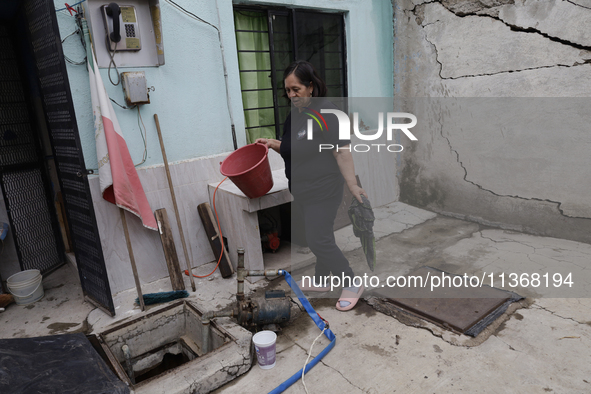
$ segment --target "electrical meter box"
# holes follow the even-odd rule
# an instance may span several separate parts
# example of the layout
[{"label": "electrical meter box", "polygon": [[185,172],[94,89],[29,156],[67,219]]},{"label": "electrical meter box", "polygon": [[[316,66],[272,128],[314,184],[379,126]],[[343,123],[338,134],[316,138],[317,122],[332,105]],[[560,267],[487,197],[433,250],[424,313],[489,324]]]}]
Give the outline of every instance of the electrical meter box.
[{"label": "electrical meter box", "polygon": [[112,61],[116,64],[117,68],[134,67],[149,67],[164,65],[164,49],[162,31],[162,24],[159,0],[122,0],[121,3],[108,2],[108,0],[88,0],[83,4],[85,17],[88,21],[98,66],[106,69]]},{"label": "electrical meter box", "polygon": [[123,72],[121,74],[123,91],[127,105],[149,104],[150,102],[147,88],[147,84],[144,72]]}]

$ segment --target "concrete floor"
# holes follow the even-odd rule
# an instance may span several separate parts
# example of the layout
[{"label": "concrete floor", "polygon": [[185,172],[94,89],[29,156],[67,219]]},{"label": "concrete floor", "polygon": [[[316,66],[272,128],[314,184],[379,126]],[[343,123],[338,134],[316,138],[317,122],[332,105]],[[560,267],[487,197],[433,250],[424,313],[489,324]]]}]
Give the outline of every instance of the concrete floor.
[{"label": "concrete floor", "polygon": [[[425,264],[456,274],[556,272],[571,269],[576,287],[545,290],[541,288],[521,287],[509,289],[527,297],[476,338],[455,334],[422,320],[388,316],[377,311],[362,299],[353,311],[344,313],[336,310],[334,293],[310,300],[317,311],[328,321],[337,338],[336,346],[305,378],[309,393],[424,393],[478,393],[591,393],[591,300],[589,296],[591,244],[535,236],[484,227],[474,223],[440,216],[400,203],[394,203],[376,210],[376,227],[378,264],[375,275],[404,275]],[[27,307],[12,305],[0,316],[2,338],[37,336],[79,331],[99,332],[114,322],[141,313],[131,305],[136,296],[133,290],[115,295],[118,316],[112,318],[83,301],[74,268],[66,266],[43,281],[46,291],[45,299]],[[279,334],[277,364],[272,370],[262,370],[256,365],[247,373],[219,389],[214,393],[260,393],[270,391],[303,366],[310,345],[319,332],[308,316],[294,307],[290,324]],[[196,280],[198,290],[189,297],[204,309],[216,309],[232,303],[236,281],[221,278],[217,272],[212,278]],[[361,273],[366,264],[357,239],[351,238],[351,228],[337,231],[337,240],[357,273]],[[246,283],[248,292],[264,287],[287,288],[283,279]],[[171,290],[167,279],[142,286],[145,293]],[[323,336],[315,345],[313,354],[320,352],[329,342]],[[286,393],[305,393],[303,385],[298,381]],[[310,268],[301,267],[299,274],[310,272]]]}]

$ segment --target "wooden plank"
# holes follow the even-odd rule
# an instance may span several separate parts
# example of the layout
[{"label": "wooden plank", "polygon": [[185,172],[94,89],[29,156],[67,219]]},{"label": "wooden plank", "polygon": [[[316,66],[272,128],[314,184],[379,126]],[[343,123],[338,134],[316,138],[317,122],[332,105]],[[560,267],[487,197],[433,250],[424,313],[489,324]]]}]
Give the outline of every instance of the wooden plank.
[{"label": "wooden plank", "polygon": [[155,216],[157,221],[167,266],[173,290],[185,290],[185,284],[183,279],[179,261],[167,213],[165,208],[155,210]]},{"label": "wooden plank", "polygon": [[142,311],[145,311],[145,305],[142,292],[141,286],[133,252],[131,243],[126,219],[125,215],[125,211],[121,208],[119,208],[121,218],[128,251],[133,274],[140,305]]},{"label": "wooden plank", "polygon": [[[220,240],[216,221],[209,203],[206,202],[198,205],[198,212],[204,227],[214,255],[217,261],[219,258],[222,248],[222,243]],[[219,270],[223,278],[231,277],[234,272],[225,244],[223,250],[223,255],[219,265]]]}]

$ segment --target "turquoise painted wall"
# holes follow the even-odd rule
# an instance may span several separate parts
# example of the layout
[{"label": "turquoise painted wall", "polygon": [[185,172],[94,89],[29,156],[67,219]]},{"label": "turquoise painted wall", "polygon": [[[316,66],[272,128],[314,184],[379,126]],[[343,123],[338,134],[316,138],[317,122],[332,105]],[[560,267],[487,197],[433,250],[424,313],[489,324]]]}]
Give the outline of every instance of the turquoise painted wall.
[{"label": "turquoise painted wall", "polygon": [[[158,114],[165,141],[168,160],[174,162],[226,152],[233,149],[230,121],[227,108],[221,51],[216,30],[186,15],[165,1],[160,1],[166,64],[160,67],[124,68],[119,71],[145,71],[148,86],[154,86],[155,91],[150,93],[151,104],[141,106],[141,113],[147,132],[148,158],[141,168],[163,163],[153,117],[154,113]],[[349,96],[354,97],[393,97],[393,38],[392,5],[390,0],[286,0],[280,1],[241,1],[240,4],[263,4],[345,12],[347,43]],[[220,14],[222,36],[227,64],[231,104],[239,147],[246,144],[234,30],[232,0],[217,0]],[[67,67],[83,150],[87,168],[97,168],[87,67],[68,64]],[[144,150],[136,110],[126,110],[114,106],[134,163],[140,163]],[[176,0],[178,4],[212,24],[218,25],[215,1],[200,1]],[[74,60],[83,60],[84,54],[78,34],[66,39],[63,45],[65,55]],[[64,11],[56,13],[62,38],[76,30],[74,18]],[[124,100],[121,86],[113,86],[108,80],[107,69],[101,69],[101,75],[111,98],[122,104]],[[63,8],[63,2],[55,0],[56,8]]]}]

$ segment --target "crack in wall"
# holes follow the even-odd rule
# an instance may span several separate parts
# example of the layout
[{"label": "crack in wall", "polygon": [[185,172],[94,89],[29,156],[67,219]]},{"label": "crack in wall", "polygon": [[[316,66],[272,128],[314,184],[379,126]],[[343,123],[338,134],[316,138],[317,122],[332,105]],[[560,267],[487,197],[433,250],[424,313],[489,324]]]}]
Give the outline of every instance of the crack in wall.
[{"label": "crack in wall", "polygon": [[[572,42],[555,36],[550,35],[532,27],[525,27],[511,24],[503,20],[499,17],[491,16],[493,15],[470,13],[456,13],[446,7],[448,10],[458,17],[463,18],[468,16],[487,17],[498,21],[509,27],[513,31],[538,34],[552,41],[575,48],[580,50],[591,51],[591,47]],[[444,7],[446,6],[442,4]]]},{"label": "crack in wall", "polygon": [[489,13],[498,14],[499,8],[506,5],[515,5],[515,0],[437,0],[441,2],[444,7],[455,13]]},{"label": "crack in wall", "polygon": [[[532,67],[515,70],[506,70],[493,73],[475,74],[456,77],[446,77],[441,76],[443,65],[439,59],[437,46],[425,36],[425,40],[435,48],[437,62],[440,66],[439,75],[442,80],[467,78],[483,76],[489,76],[501,74],[528,71],[546,68],[563,67],[569,68],[583,65],[591,63],[591,47],[572,42],[555,36],[550,35],[532,27],[524,27],[511,24],[494,15],[474,12],[470,12],[454,11],[451,7],[440,0],[415,5],[410,11],[413,14],[418,25],[424,28],[442,21],[438,20],[422,26],[422,21],[424,17],[424,9],[425,5],[435,3],[441,4],[444,8],[458,17],[462,18],[470,16],[483,17],[491,18],[500,22],[509,27],[512,31],[537,34],[551,41],[580,50],[590,52],[589,59],[569,65],[559,64],[547,66]],[[480,11],[492,9],[483,6]]]},{"label": "crack in wall", "polygon": [[569,218],[573,218],[591,220],[590,218],[578,216],[573,216],[566,214],[562,208],[562,202],[534,197],[522,197],[518,195],[502,194],[497,193],[491,190],[486,188],[475,182],[467,179],[468,175],[467,169],[466,167],[460,158],[459,152],[452,146],[450,139],[443,134],[443,124],[441,118],[441,112],[440,110],[439,115],[438,123],[440,124],[440,134],[447,142],[451,152],[455,153],[457,162],[464,171],[463,180],[475,186],[480,190],[487,192],[495,196],[500,197],[506,197],[518,199],[526,201],[532,201],[545,202],[555,204],[558,211],[562,216]]},{"label": "crack in wall", "polygon": [[[487,76],[492,76],[502,74],[506,74],[522,72],[548,68],[570,68],[574,67],[583,66],[591,63],[591,59],[581,63],[576,63],[570,66],[566,65],[558,65],[542,66],[527,68],[516,70],[508,70],[491,73],[465,75],[457,77],[441,77],[444,80],[455,80],[467,78],[473,78]],[[443,64],[437,60],[437,61],[441,66]],[[441,76],[441,70],[439,75]],[[435,45],[430,42],[432,45]]]},{"label": "crack in wall", "polygon": [[441,61],[439,60],[439,56],[437,48],[437,46],[429,40],[426,34],[425,35],[425,41],[426,41],[433,46],[435,53],[435,59],[439,66],[439,73],[438,71],[439,77],[443,80],[447,79],[443,77],[441,73],[442,73],[443,65]]},{"label": "crack in wall", "polygon": [[565,1],[574,5],[582,8],[589,9],[591,10],[591,7],[587,7],[580,4],[574,2],[570,0],[567,0]]}]

